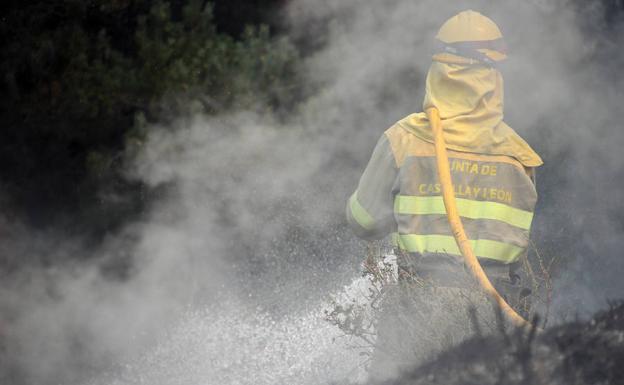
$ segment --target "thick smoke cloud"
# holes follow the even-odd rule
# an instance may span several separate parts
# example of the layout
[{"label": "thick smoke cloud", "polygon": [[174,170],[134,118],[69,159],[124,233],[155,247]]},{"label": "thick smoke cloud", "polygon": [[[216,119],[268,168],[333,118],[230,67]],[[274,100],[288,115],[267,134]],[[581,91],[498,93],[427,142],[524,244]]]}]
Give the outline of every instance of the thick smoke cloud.
[{"label": "thick smoke cloud", "polygon": [[[341,110],[345,119],[360,117],[365,124],[345,125],[346,137],[359,137],[367,143],[390,123],[411,112],[421,110],[424,77],[429,66],[433,35],[442,22],[459,11],[471,8],[489,16],[500,25],[510,50],[510,59],[499,67],[505,77],[506,119],[544,158],[547,164],[538,171],[539,206],[534,225],[533,237],[542,254],[560,260],[557,306],[583,314],[604,306],[607,298],[620,298],[624,292],[618,275],[622,268],[621,249],[622,221],[621,182],[622,158],[619,153],[623,139],[619,95],[623,86],[617,72],[623,58],[616,46],[623,34],[620,25],[605,25],[603,8],[596,2],[574,2],[565,0],[514,2],[461,1],[445,2],[421,1],[393,1],[380,3],[359,1],[323,2],[310,0],[296,2],[292,8],[295,25],[302,26],[301,33],[326,21],[329,44],[312,59],[312,72],[333,85],[327,94]],[[355,107],[344,109],[344,104],[355,101]],[[363,145],[358,148],[359,154],[368,154]]]},{"label": "thick smoke cloud", "polygon": [[[506,119],[547,161],[537,176],[540,199],[533,237],[542,254],[562,259],[557,280],[556,310],[564,316],[572,305],[581,314],[603,307],[607,298],[619,298],[624,292],[619,274],[624,268],[621,256],[624,206],[621,201],[623,158],[618,153],[624,139],[619,108],[621,53],[609,44],[619,36],[605,36],[600,7],[583,8],[582,13],[570,1],[427,1],[295,0],[287,9],[292,35],[317,50],[305,61],[313,96],[286,121],[251,112],[209,117],[181,117],[171,125],[150,127],[148,140],[128,162],[128,177],[145,181],[162,196],[145,218],[109,240],[98,250],[48,234],[38,234],[9,222],[14,241],[3,246],[5,254],[17,259],[36,252],[52,262],[77,253],[95,254],[98,264],[30,267],[2,282],[2,332],[6,339],[3,355],[28,383],[78,383],[93,376],[87,383],[200,383],[293,383],[328,383],[357,375],[358,352],[332,340],[340,334],[319,321],[321,302],[355,276],[364,245],[344,228],[343,208],[380,133],[400,118],[421,109],[424,79],[432,51],[433,35],[442,22],[458,11],[473,8],[493,18],[501,26],[511,50],[510,60],[501,67],[506,83]],[[130,274],[125,280],[107,273],[110,261],[131,260]],[[113,368],[102,377],[99,371],[109,366]],[[2,374],[7,382],[15,372]]]}]

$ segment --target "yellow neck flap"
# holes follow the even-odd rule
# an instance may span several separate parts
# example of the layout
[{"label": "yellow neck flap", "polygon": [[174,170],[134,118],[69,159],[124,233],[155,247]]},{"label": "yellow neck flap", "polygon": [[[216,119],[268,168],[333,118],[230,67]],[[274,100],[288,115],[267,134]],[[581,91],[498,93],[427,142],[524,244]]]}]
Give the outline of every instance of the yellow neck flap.
[{"label": "yellow neck flap", "polygon": [[[492,67],[477,64],[474,60],[447,54],[435,55],[426,80],[426,94],[422,109],[435,106],[439,110],[446,143],[449,149],[466,152],[493,155],[506,155],[514,158],[527,167],[536,167],[544,164],[539,156],[513,129],[503,122],[503,80],[499,71]],[[424,140],[433,143],[433,135],[425,112],[408,115],[398,124]]]}]

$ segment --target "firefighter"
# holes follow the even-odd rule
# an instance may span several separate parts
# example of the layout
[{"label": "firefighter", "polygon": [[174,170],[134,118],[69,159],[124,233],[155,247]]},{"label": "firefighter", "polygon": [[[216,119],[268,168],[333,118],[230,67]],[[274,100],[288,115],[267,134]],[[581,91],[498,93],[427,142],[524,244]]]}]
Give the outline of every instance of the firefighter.
[{"label": "firefighter", "polygon": [[[492,283],[511,304],[517,306],[526,292],[523,288],[519,266],[529,244],[529,234],[537,197],[535,186],[535,168],[542,164],[542,160],[520,136],[503,121],[503,78],[496,64],[506,59],[506,48],[500,29],[492,20],[475,11],[468,10],[455,15],[443,24],[436,36],[439,46],[428,72],[423,110],[434,106],[439,110],[448,152],[455,196],[460,215],[473,250]],[[357,236],[369,240],[381,239],[391,234],[398,256],[398,264],[402,276],[413,277],[436,288],[451,288],[446,292],[452,297],[471,297],[475,293],[465,291],[470,285],[462,265],[462,258],[447,219],[437,172],[432,130],[425,112],[412,114],[398,121],[381,136],[355,191],[347,203],[347,219]],[[405,337],[405,325],[395,324],[391,327],[398,332],[395,339],[413,349],[413,343],[420,343]],[[420,303],[417,307],[424,307],[446,300],[433,294],[427,305]],[[374,356],[388,355],[386,349],[377,349]],[[390,327],[381,325],[379,339]],[[411,357],[403,351],[398,355]],[[429,318],[428,323],[440,321]],[[449,337],[456,342],[462,338]],[[420,346],[421,352],[429,348]]]}]

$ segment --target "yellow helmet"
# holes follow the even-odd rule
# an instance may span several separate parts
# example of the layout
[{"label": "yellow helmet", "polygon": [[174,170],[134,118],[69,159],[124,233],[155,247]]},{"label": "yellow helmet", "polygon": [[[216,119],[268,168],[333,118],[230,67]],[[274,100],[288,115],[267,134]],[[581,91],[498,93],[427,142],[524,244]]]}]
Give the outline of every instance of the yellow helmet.
[{"label": "yellow helmet", "polygon": [[471,10],[467,10],[459,13],[445,22],[437,33],[436,37],[443,45],[443,52],[469,58],[492,64],[506,59],[506,46],[501,32],[498,26],[489,18],[477,12]]}]

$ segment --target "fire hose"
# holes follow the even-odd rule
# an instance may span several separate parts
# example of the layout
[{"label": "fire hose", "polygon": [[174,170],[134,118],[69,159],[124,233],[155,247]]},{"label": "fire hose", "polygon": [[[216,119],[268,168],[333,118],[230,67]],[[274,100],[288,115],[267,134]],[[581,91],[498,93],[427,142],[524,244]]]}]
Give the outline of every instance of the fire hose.
[{"label": "fire hose", "polygon": [[450,225],[456,242],[470,273],[487,295],[516,326],[530,326],[528,322],[515,311],[496,290],[488,278],[475,255],[469,240],[466,234],[458,212],[453,188],[449,163],[439,112],[437,108],[431,107],[426,110],[426,114],[428,118],[433,132],[437,165],[440,182],[442,188],[443,200],[447,215],[448,221]]}]

